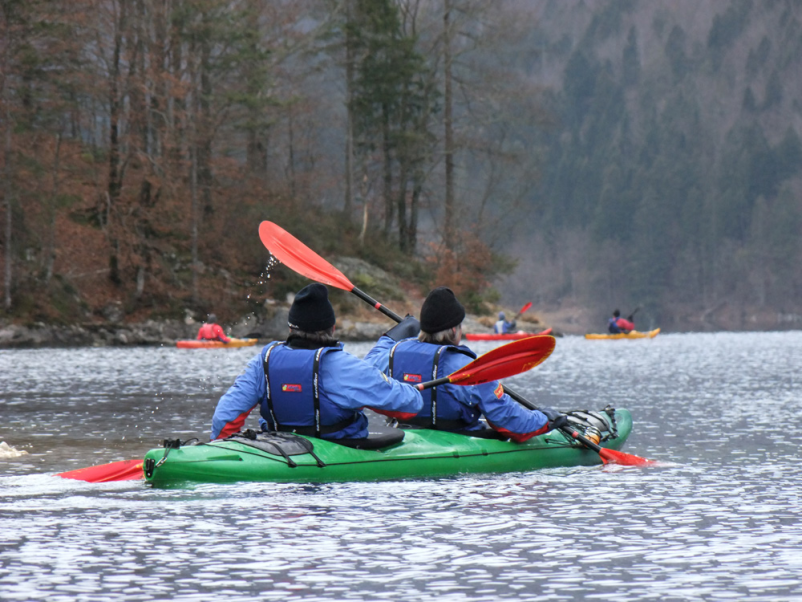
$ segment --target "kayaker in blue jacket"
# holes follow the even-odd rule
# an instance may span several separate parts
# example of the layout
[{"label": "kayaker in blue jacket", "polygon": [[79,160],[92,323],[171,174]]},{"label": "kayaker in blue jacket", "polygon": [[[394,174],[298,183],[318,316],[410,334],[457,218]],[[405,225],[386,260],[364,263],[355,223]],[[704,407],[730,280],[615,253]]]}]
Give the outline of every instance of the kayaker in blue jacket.
[{"label": "kayaker in blue jacket", "polygon": [[413,387],[388,378],[372,365],[344,351],[342,344],[334,339],[335,316],[326,287],[320,284],[311,284],[297,293],[289,312],[287,341],[269,343],[250,362],[217,404],[212,421],[211,440],[223,438],[240,431],[249,413],[259,404],[263,430],[289,431],[329,439],[359,439],[368,436],[368,419],[361,410],[366,406],[398,418],[413,417],[422,407],[421,393]]},{"label": "kayaker in blue jacket", "polygon": [[506,334],[514,332],[516,327],[516,321],[510,322],[506,321],[505,312],[499,312],[498,317],[498,321],[494,325],[494,332],[497,334]]},{"label": "kayaker in blue jacket", "polygon": [[[429,293],[420,311],[419,333],[417,337],[411,336],[417,328],[419,322],[410,316],[383,336],[365,358],[395,380],[412,383],[423,382],[446,376],[471,362],[477,355],[467,347],[460,345],[465,311],[449,287],[437,287]],[[416,417],[403,421],[417,426],[469,433],[488,429],[480,419],[483,415],[489,426],[505,436],[520,442],[566,424],[566,417],[555,410],[545,408],[539,411],[524,408],[505,393],[502,385],[498,381],[474,386],[443,385],[423,391],[423,408]]]}]

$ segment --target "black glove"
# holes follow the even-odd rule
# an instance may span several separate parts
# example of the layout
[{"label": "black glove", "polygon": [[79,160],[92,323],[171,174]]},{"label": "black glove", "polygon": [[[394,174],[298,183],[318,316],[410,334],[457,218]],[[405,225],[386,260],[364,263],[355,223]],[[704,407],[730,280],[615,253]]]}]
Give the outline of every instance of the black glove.
[{"label": "black glove", "polygon": [[412,316],[408,314],[403,320],[384,334],[386,336],[397,342],[404,339],[417,336],[420,331],[420,324],[418,320]]},{"label": "black glove", "polygon": [[511,329],[515,329],[516,327],[516,321],[514,320],[510,323],[509,328]]},{"label": "black glove", "polygon": [[628,316],[627,319],[629,322],[633,322],[634,316],[634,314],[632,314]]},{"label": "black glove", "polygon": [[560,428],[568,424],[567,416],[551,408],[539,408],[539,411],[543,413],[548,418],[549,424],[549,430],[552,430]]}]

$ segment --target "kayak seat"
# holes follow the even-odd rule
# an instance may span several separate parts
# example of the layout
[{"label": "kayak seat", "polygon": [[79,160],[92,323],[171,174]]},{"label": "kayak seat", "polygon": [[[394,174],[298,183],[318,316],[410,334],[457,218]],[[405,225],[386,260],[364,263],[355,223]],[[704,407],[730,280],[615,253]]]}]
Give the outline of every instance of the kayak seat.
[{"label": "kayak seat", "polygon": [[327,441],[355,449],[370,450],[376,450],[392,446],[401,443],[404,438],[404,434],[403,430],[386,426],[370,424],[368,437],[355,439],[329,439]]}]

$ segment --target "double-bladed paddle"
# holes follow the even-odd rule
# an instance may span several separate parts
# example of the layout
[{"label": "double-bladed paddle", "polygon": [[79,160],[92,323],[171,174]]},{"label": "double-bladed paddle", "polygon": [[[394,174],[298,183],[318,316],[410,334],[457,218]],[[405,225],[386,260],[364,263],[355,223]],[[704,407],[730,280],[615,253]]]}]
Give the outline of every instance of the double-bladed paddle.
[{"label": "double-bladed paddle", "polygon": [[[312,280],[326,284],[351,292],[397,322],[401,322],[402,318],[357,288],[338,270],[328,262],[280,227],[268,221],[263,221],[259,228],[260,239],[273,256],[288,267]],[[653,464],[656,462],[628,454],[600,447],[573,429],[566,427],[562,429],[565,434],[576,439],[599,454],[604,463],[614,463],[623,465],[642,466]],[[505,387],[505,391],[520,404],[531,409],[538,408],[519,394]],[[551,336],[536,335],[515,342],[527,341],[533,338],[551,339],[552,349],[538,362],[529,367],[535,366],[547,358],[553,349],[555,340]],[[439,385],[448,382],[454,384],[479,384],[470,382],[458,383],[448,380],[460,371],[448,376],[443,382],[431,381]],[[484,382],[488,382],[504,376],[497,376]],[[505,375],[510,376],[525,370]],[[430,387],[435,384],[424,383]]]},{"label": "double-bladed paddle", "polygon": [[443,378],[415,385],[420,390],[444,384],[453,384],[462,386],[483,384],[525,372],[545,361],[553,351],[555,346],[555,338],[547,335],[539,335],[518,340],[496,348],[484,354],[460,369]]}]

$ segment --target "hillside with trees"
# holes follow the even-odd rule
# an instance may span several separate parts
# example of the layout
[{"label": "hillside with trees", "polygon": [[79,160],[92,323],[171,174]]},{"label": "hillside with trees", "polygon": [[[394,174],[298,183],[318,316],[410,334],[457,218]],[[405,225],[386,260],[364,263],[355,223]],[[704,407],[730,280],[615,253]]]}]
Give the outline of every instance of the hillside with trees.
[{"label": "hillside with trees", "polygon": [[592,325],[613,308],[642,306],[641,321],[674,329],[799,327],[802,322],[802,3],[796,0],[678,0],[670,2],[554,0],[490,3],[473,0],[304,0],[291,3],[253,0],[4,0],[0,9],[0,113],[2,320],[22,322],[103,321],[114,307],[129,321],[215,311],[225,319],[263,310],[265,300],[282,298],[305,281],[285,270],[267,271],[269,255],[257,238],[258,223],[272,219],[329,259],[355,256],[380,266],[415,289],[443,283],[454,287],[475,312],[501,297],[513,306],[528,300],[555,315],[582,315]]},{"label": "hillside with trees", "polygon": [[509,287],[534,276],[541,303],[587,306],[602,301],[599,318],[616,306],[642,306],[652,323],[676,328],[709,327],[716,323],[734,328],[785,327],[802,322],[802,140],[802,3],[794,1],[682,1],[670,2],[545,2],[530,6],[538,26],[531,31],[517,68],[543,87],[542,101],[550,116],[549,126],[524,134],[542,152],[542,177],[528,198],[531,238],[516,237],[510,252],[524,259]]}]

